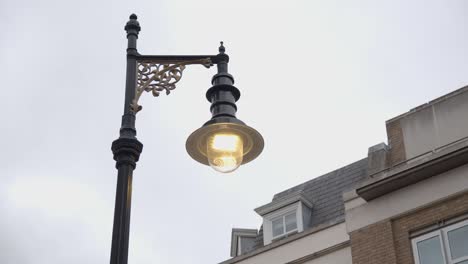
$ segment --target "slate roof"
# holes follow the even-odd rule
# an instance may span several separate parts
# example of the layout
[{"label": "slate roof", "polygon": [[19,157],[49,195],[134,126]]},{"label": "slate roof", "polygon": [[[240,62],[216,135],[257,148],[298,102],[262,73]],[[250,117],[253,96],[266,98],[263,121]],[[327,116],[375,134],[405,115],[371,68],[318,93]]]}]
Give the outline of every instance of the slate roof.
[{"label": "slate roof", "polygon": [[[366,179],[367,175],[367,170],[368,160],[365,158],[346,166],[318,177],[274,195],[272,203],[287,195],[295,192],[302,191],[306,198],[311,201],[313,205],[310,228],[330,222],[336,222],[344,219],[345,214],[342,194],[353,189],[358,183]],[[255,245],[252,250],[263,247],[263,227],[261,227],[258,235],[255,240]]]}]

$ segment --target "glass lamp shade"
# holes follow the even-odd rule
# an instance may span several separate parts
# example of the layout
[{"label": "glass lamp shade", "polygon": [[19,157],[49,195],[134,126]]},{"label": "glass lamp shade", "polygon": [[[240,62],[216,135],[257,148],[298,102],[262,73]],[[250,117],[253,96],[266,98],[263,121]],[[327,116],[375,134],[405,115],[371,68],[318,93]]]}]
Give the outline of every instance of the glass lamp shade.
[{"label": "glass lamp shade", "polygon": [[249,162],[254,159],[262,152],[264,144],[262,136],[254,129],[246,125],[234,123],[217,123],[206,125],[200,128],[191,134],[187,140],[186,147],[188,153],[193,159],[203,164],[208,165],[217,171],[225,173],[234,171],[241,165]]},{"label": "glass lamp shade", "polygon": [[212,168],[220,172],[226,173],[231,172],[238,168],[241,165],[243,157],[243,142],[242,137],[236,134],[232,133],[214,133],[208,137],[207,142],[207,156],[208,162]]}]

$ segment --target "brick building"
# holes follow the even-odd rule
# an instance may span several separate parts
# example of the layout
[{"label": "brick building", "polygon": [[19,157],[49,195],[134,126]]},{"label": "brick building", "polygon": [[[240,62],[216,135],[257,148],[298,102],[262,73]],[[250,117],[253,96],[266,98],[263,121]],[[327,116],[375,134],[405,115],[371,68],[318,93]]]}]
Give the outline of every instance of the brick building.
[{"label": "brick building", "polygon": [[468,264],[468,86],[408,111],[386,122],[388,144],[381,143],[369,148],[368,156],[351,164],[274,195],[272,202],[254,209],[262,217],[263,223],[259,230],[251,229],[232,229],[231,258],[222,264],[301,264],[352,264],[413,264]]}]

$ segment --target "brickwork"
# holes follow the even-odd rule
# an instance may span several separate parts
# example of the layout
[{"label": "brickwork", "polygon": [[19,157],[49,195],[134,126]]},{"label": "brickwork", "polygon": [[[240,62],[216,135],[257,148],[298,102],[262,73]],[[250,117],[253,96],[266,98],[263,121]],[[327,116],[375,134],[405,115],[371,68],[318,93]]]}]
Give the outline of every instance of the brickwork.
[{"label": "brickwork", "polygon": [[458,196],[442,201],[406,215],[393,219],[388,219],[352,232],[350,233],[353,264],[414,264],[411,244],[410,233],[413,231],[436,224],[468,212],[468,192]]},{"label": "brickwork", "polygon": [[353,232],[350,235],[351,240],[352,262],[354,264],[383,264],[396,263],[396,258],[393,243],[393,234],[391,221],[383,221]]},{"label": "brickwork", "polygon": [[387,132],[388,144],[390,148],[387,159],[388,164],[386,165],[389,167],[394,165],[405,160],[406,160],[405,148],[404,141],[403,133],[399,119],[387,122],[386,127]]}]

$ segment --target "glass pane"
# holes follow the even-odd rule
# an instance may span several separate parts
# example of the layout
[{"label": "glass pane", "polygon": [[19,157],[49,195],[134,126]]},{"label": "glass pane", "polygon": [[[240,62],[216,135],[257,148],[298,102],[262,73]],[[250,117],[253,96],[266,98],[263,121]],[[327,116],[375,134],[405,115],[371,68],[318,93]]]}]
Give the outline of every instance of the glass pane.
[{"label": "glass pane", "polygon": [[461,257],[468,256],[468,225],[453,230],[448,232],[448,238],[450,246],[451,255],[452,259],[456,259]]},{"label": "glass pane", "polygon": [[419,256],[419,260],[420,264],[445,264],[441,250],[440,240],[439,236],[436,236],[431,238],[421,241],[417,243],[417,247]]},{"label": "glass pane", "polygon": [[464,260],[466,261],[463,261],[455,263],[456,264],[468,264],[468,260]]},{"label": "glass pane", "polygon": [[279,235],[283,234],[283,218],[281,217],[272,221],[273,237],[275,237]]},{"label": "glass pane", "polygon": [[296,212],[289,214],[285,216],[285,226],[286,232],[288,232],[297,229]]}]

